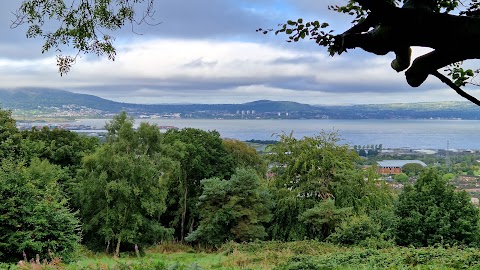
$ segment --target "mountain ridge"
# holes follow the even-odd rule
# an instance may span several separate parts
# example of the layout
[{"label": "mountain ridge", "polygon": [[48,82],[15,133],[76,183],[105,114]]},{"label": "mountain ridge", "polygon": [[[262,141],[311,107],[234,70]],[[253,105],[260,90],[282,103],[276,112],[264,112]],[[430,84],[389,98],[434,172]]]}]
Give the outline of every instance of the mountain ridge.
[{"label": "mountain ridge", "polygon": [[63,90],[40,88],[23,88],[19,89],[0,89],[0,107],[13,110],[35,110],[52,107],[59,108],[66,105],[72,105],[89,108],[111,114],[125,110],[133,114],[159,114],[178,113],[185,117],[189,116],[193,118],[252,117],[307,119],[327,118],[334,119],[426,119],[430,118],[453,119],[480,119],[480,108],[469,102],[458,101],[440,102],[405,103],[348,105],[312,105],[289,101],[282,101],[260,100],[238,104],[139,104],[119,102],[101,98],[94,95],[75,93]]}]

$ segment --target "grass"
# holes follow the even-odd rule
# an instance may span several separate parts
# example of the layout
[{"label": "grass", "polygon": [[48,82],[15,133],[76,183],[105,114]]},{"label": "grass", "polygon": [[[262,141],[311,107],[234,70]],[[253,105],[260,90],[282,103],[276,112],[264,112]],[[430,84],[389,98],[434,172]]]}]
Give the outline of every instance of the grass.
[{"label": "grass", "polygon": [[[186,270],[201,269],[273,269],[282,270],[305,269],[480,269],[480,249],[454,247],[416,248],[395,247],[384,249],[378,249],[359,247],[343,247],[315,241],[299,241],[286,243],[278,242],[256,242],[239,244],[235,243],[227,243],[215,251],[202,248],[195,248],[177,243],[164,243],[153,247],[147,250],[145,256],[139,259],[133,254],[124,254],[118,260],[109,255],[101,254],[95,254],[85,251],[82,257],[76,262],[67,265],[56,262],[42,265],[32,264],[17,265],[12,269],[27,270],[42,270],[46,269],[67,270],[82,269],[86,270],[97,269],[105,270],[182,269]],[[4,269],[0,264],[0,269]]]}]

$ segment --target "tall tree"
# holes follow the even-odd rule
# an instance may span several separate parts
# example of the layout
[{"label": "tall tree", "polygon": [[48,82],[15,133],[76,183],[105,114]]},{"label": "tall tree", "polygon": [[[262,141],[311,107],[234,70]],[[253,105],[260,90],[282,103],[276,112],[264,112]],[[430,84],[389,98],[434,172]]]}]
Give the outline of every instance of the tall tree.
[{"label": "tall tree", "polygon": [[214,177],[222,179],[229,178],[235,169],[232,157],[229,152],[227,152],[217,131],[207,131],[191,128],[186,128],[181,130],[170,130],[165,133],[163,139],[162,144],[171,146],[177,149],[176,153],[172,153],[180,163],[180,177],[172,182],[170,182],[169,205],[168,214],[172,222],[170,226],[177,228],[177,236],[182,242],[188,231],[192,232],[197,225],[198,219],[198,208],[197,206],[198,198],[202,193],[201,180]]},{"label": "tall tree", "polygon": [[[392,194],[383,183],[376,181],[377,177],[375,171],[365,171],[356,168],[355,163],[359,158],[355,151],[350,151],[348,146],[339,144],[340,139],[336,133],[329,133],[323,132],[319,135],[314,137],[305,137],[297,140],[292,134],[280,136],[280,141],[272,148],[272,152],[269,156],[272,172],[274,176],[272,186],[274,187],[275,201],[272,224],[269,230],[273,239],[282,240],[298,240],[307,237],[326,238],[325,233],[331,233],[333,228],[325,229],[314,228],[311,224],[318,224],[323,222],[312,220],[323,216],[322,212],[334,210],[340,213],[345,212],[343,208],[352,208],[355,213],[369,213],[389,206],[392,202]],[[334,207],[323,202],[330,198],[334,203]],[[299,222],[298,217],[305,213],[309,215],[303,217],[304,223]]]},{"label": "tall tree", "polygon": [[406,163],[402,168],[402,172],[410,176],[411,175],[418,175],[422,170],[423,172],[424,168],[421,164],[415,163]]},{"label": "tall tree", "polygon": [[[301,19],[288,21],[275,33],[286,33],[289,37],[289,42],[309,38],[313,40],[320,45],[326,47],[331,55],[340,54],[350,49],[360,48],[377,55],[383,55],[393,51],[397,57],[391,62],[391,67],[398,72],[406,70],[405,75],[408,84],[413,87],[417,87],[423,84],[429,75],[433,75],[452,88],[460,95],[480,106],[480,101],[464,92],[459,86],[465,85],[479,70],[463,69],[460,64],[466,60],[480,58],[480,54],[477,48],[480,41],[480,6],[477,1],[441,0],[344,0],[345,5],[335,5],[328,7],[332,10],[354,16],[352,27],[341,34],[335,36],[332,30],[328,30],[329,24],[317,21],[305,22]],[[418,57],[412,63],[410,46],[430,47],[433,51]],[[454,82],[438,71],[446,66]],[[266,34],[270,31],[258,29]],[[447,13],[455,10],[454,14]],[[443,33],[450,33],[446,37]]]},{"label": "tall tree", "polygon": [[106,244],[106,251],[115,244],[115,255],[119,255],[122,243],[131,245],[138,244],[151,244],[169,238],[173,232],[161,226],[161,215],[166,209],[166,181],[173,173],[175,164],[169,159],[152,150],[159,141],[160,136],[158,127],[143,123],[137,132],[133,128],[133,120],[123,112],[113,119],[106,127],[108,131],[107,143],[98,148],[96,152],[84,158],[82,169],[79,173],[79,181],[77,194],[81,207],[81,211],[87,244],[96,245]]},{"label": "tall tree", "polygon": [[44,159],[53,164],[61,166],[66,172],[68,177],[62,178],[59,183],[62,187],[63,191],[71,198],[70,203],[74,209],[80,209],[78,203],[74,198],[73,189],[76,184],[76,176],[77,170],[82,166],[82,159],[85,155],[93,153],[99,145],[99,139],[90,137],[72,131],[60,129],[51,129],[45,127],[39,130],[34,128],[34,129],[22,131],[20,133],[22,139],[20,144],[21,154],[22,158],[27,162],[34,158]]},{"label": "tall tree", "polygon": [[337,144],[341,140],[336,133],[330,133],[322,132],[321,134],[313,137],[305,137],[301,139],[294,138],[293,133],[288,135],[284,134],[279,136],[280,142],[273,146],[271,155],[269,155],[270,161],[273,165],[272,170],[275,175],[275,182],[278,187],[286,188],[296,193],[295,195],[321,200],[329,198],[334,198],[335,195],[331,185],[336,181],[343,171],[354,169],[354,162],[358,159],[358,155],[354,152],[348,150],[348,146]]},{"label": "tall tree", "polygon": [[328,199],[320,202],[316,206],[305,211],[299,216],[299,220],[312,227],[316,236],[323,240],[324,239],[329,236],[342,221],[351,214],[351,208],[336,208],[335,203],[332,199]]}]

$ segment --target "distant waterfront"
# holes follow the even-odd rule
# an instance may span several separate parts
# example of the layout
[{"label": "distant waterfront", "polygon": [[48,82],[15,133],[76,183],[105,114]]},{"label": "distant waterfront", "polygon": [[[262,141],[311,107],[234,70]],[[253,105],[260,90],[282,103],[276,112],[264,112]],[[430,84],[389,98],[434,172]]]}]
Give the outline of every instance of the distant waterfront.
[{"label": "distant waterfront", "polygon": [[[243,140],[257,139],[264,140],[270,140],[275,139],[275,134],[294,132],[294,137],[312,136],[319,133],[323,130],[328,131],[338,131],[344,142],[353,145],[383,144],[383,148],[400,148],[404,147],[415,149],[446,149],[448,140],[451,149],[480,149],[480,120],[474,120],[244,120],[180,119],[136,119],[136,125],[143,121],[163,126],[174,126],[180,128],[188,127],[219,131],[222,137]],[[89,125],[101,130],[107,120],[103,119],[82,119],[75,122],[68,123],[74,125]]]}]

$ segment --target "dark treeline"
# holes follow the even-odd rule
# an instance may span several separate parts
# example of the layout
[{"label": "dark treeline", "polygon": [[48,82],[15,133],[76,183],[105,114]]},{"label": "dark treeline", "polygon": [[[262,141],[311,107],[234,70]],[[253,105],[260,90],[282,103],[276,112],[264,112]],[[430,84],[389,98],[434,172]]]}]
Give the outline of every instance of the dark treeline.
[{"label": "dark treeline", "polygon": [[0,261],[15,261],[38,253],[42,258],[61,257],[64,261],[72,260],[76,250],[82,244],[90,249],[119,255],[121,251],[131,251],[137,246],[141,249],[160,242],[174,240],[216,248],[228,241],[242,242],[260,240],[293,241],[311,239],[345,245],[366,245],[370,247],[389,247],[395,245],[429,246],[438,244],[461,245],[475,245],[479,244],[478,213],[465,192],[458,192],[433,170],[425,170],[414,186],[407,186],[402,193],[396,194],[380,181],[374,168],[367,170],[360,168],[358,153],[339,143],[337,134],[323,133],[317,136],[297,139],[290,135],[281,135],[270,153],[261,156],[251,147],[240,141],[221,139],[218,132],[188,128],[161,133],[156,126],[144,123],[137,129],[133,128],[134,120],[122,112],[105,126],[108,132],[105,143],[73,132],[50,129],[18,131],[9,111],[0,111]]}]

